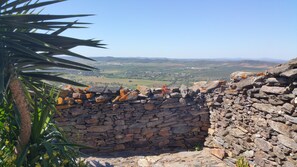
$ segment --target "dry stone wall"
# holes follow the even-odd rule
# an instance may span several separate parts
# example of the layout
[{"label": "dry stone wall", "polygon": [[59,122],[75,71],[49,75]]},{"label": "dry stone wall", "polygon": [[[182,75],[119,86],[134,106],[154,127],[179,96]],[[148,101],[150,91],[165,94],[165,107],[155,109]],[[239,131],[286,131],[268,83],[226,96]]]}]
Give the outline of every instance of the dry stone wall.
[{"label": "dry stone wall", "polygon": [[121,102],[115,102],[93,103],[89,105],[85,105],[57,106],[61,114],[55,118],[58,124],[65,132],[69,139],[76,143],[86,145],[95,149],[92,151],[102,151],[104,152],[122,150],[150,150],[167,149],[182,148],[193,149],[198,144],[203,143],[207,135],[207,131],[209,127],[209,113],[208,109],[205,105],[205,99],[202,93],[176,88],[165,94],[157,94],[158,90],[153,91],[155,95],[137,100]]},{"label": "dry stone wall", "polygon": [[[61,106],[57,106],[62,114],[55,119],[73,141],[90,146],[101,151],[132,150],[149,150],[175,148],[193,148],[197,144],[204,141],[206,136],[205,146],[212,148],[211,153],[227,162],[229,166],[234,166],[236,159],[244,156],[252,165],[261,166],[280,166],[293,167],[297,166],[297,58],[288,62],[261,73],[234,72],[231,76],[231,82],[227,83],[223,81],[203,82],[197,82],[190,90],[185,87],[168,89],[171,91],[160,89],[152,91],[149,96],[137,95],[136,100],[121,102],[111,102],[116,95],[110,91],[106,91],[110,95],[93,93],[84,95],[76,92],[72,97],[61,97]],[[75,104],[69,107],[64,104]]]},{"label": "dry stone wall", "polygon": [[265,75],[248,77],[239,81],[233,81],[226,86],[215,90],[213,94],[208,94],[207,101],[211,114],[210,118],[211,124],[209,131],[209,135],[205,144],[209,147],[214,148],[212,153],[217,156],[225,159],[229,166],[233,166],[237,158],[241,156],[245,157],[252,164],[259,166],[265,166],[269,167],[276,166],[297,167],[297,110],[296,106],[297,102],[297,58],[289,62],[266,71]]}]

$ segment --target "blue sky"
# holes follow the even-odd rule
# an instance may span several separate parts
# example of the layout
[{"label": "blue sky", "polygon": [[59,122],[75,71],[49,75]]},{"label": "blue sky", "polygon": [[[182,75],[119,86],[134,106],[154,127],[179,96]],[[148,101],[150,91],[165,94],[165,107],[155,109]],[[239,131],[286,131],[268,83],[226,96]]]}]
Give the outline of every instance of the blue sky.
[{"label": "blue sky", "polygon": [[297,0],[181,0],[69,0],[69,1],[50,6],[44,10],[44,13],[67,14],[91,13],[97,15],[86,18],[80,18],[80,21],[85,21],[93,23],[89,29],[71,30],[63,34],[83,38],[92,38],[101,39],[107,44],[108,49],[96,49],[81,47],[74,50],[87,56],[141,57],[193,58],[233,58],[256,59],[270,58],[277,59],[291,59],[297,56]]}]

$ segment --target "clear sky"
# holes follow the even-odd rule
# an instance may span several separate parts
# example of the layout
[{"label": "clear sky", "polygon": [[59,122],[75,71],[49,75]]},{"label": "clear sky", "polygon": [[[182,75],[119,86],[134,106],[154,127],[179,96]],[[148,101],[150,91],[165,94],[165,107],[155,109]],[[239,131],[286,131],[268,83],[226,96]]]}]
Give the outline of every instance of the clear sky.
[{"label": "clear sky", "polygon": [[85,21],[94,23],[88,29],[72,30],[63,34],[82,38],[92,38],[101,39],[107,44],[108,49],[77,48],[74,50],[87,56],[141,57],[193,58],[234,58],[257,59],[269,58],[278,59],[289,59],[297,57],[297,0],[67,0],[69,1],[53,5],[44,10],[44,13],[65,14],[82,14],[87,13],[96,14],[96,16],[85,18],[80,18],[80,21]]}]

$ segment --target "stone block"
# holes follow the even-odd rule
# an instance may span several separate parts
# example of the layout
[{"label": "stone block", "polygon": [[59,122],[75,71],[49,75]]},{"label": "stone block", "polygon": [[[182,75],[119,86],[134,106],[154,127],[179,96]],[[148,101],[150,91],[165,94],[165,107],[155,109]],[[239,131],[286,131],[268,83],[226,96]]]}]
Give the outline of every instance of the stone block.
[{"label": "stone block", "polygon": [[190,129],[188,126],[179,126],[177,127],[172,128],[172,132],[175,134],[181,134],[186,133],[191,130]]},{"label": "stone block", "polygon": [[150,138],[154,135],[154,131],[150,129],[144,129],[142,133],[146,138]]},{"label": "stone block", "polygon": [[144,104],[144,109],[148,111],[154,110],[155,109],[155,105],[151,103],[148,103]]},{"label": "stone block", "polygon": [[254,141],[256,146],[257,147],[262,150],[266,152],[269,152],[272,148],[272,144],[267,141],[265,141],[265,140],[260,138],[256,138]]},{"label": "stone block", "polygon": [[89,124],[94,124],[98,123],[98,119],[96,118],[93,118],[85,120],[86,123]]},{"label": "stone block", "polygon": [[297,117],[293,117],[288,115],[284,115],[285,118],[289,121],[293,123],[297,124]]},{"label": "stone block", "polygon": [[147,125],[147,127],[151,128],[156,126],[162,123],[164,121],[162,120],[158,120],[156,121],[148,122]]},{"label": "stone block", "polygon": [[293,112],[295,108],[294,105],[290,104],[291,103],[286,103],[282,106],[281,110],[282,109],[285,113],[292,114],[292,112]]},{"label": "stone block", "polygon": [[115,123],[116,127],[117,126],[125,125],[125,121],[123,120],[116,120]]},{"label": "stone block", "polygon": [[226,153],[224,149],[212,149],[211,148],[210,153],[220,159],[223,159],[225,157]]},{"label": "stone block", "polygon": [[270,86],[267,86],[265,85],[261,87],[260,91],[267,93],[276,94],[284,94],[288,91],[287,88],[283,87],[279,87],[275,86],[274,87]]},{"label": "stone block", "polygon": [[234,143],[232,143],[233,151],[233,152],[235,155],[239,155],[241,153],[245,150],[242,146]]},{"label": "stone block", "polygon": [[70,113],[71,113],[71,115],[75,117],[80,115],[88,113],[87,112],[87,111],[80,108],[73,108]]},{"label": "stone block", "polygon": [[124,137],[124,135],[122,134],[117,134],[115,137],[115,139],[123,139]]},{"label": "stone block", "polygon": [[126,148],[124,144],[119,144],[115,146],[114,149],[116,151],[125,150],[125,148]]},{"label": "stone block", "polygon": [[268,121],[268,123],[272,129],[278,132],[279,133],[283,134],[287,136],[290,136],[290,132],[291,128],[287,125],[283,123],[272,121]]},{"label": "stone block", "polygon": [[280,143],[287,147],[292,149],[293,151],[297,151],[297,144],[294,140],[290,138],[280,134],[280,135],[277,136],[278,139]]},{"label": "stone block", "polygon": [[171,133],[170,132],[170,128],[166,127],[168,128],[164,128],[160,129],[160,132],[159,130],[158,134],[163,137],[168,137]]},{"label": "stone block", "polygon": [[110,130],[114,128],[111,126],[90,126],[92,127],[88,127],[87,130],[89,132],[108,132],[106,131]]},{"label": "stone block", "polygon": [[137,165],[140,167],[149,167],[150,165],[150,164],[146,159],[142,158],[143,159],[139,159],[137,162]]},{"label": "stone block", "polygon": [[257,165],[258,166],[265,166],[265,161],[267,161],[267,160],[269,156],[269,155],[261,151],[256,151],[255,156],[255,162]]},{"label": "stone block", "polygon": [[257,109],[264,112],[271,113],[275,113],[277,110],[278,109],[274,106],[270,104],[256,103],[255,102],[252,106]]},{"label": "stone block", "polygon": [[183,95],[177,92],[173,92],[175,93],[171,93],[170,96],[173,98],[181,98],[182,96]]},{"label": "stone block", "polygon": [[158,146],[162,148],[163,147],[169,144],[170,141],[167,139],[164,140],[158,143]]},{"label": "stone block", "polygon": [[249,158],[252,158],[254,155],[254,150],[248,150],[244,152],[243,151],[242,156]]},{"label": "stone block", "polygon": [[280,76],[288,77],[289,78],[296,77],[297,75],[297,69],[292,69],[281,73]]},{"label": "stone block", "polygon": [[237,138],[242,138],[246,137],[246,132],[243,131],[237,128],[232,128],[231,130],[230,128],[229,134]]},{"label": "stone block", "polygon": [[283,150],[278,146],[274,146],[273,148],[273,152],[275,156],[276,155],[278,158],[282,159],[285,159],[286,155],[285,155]]}]

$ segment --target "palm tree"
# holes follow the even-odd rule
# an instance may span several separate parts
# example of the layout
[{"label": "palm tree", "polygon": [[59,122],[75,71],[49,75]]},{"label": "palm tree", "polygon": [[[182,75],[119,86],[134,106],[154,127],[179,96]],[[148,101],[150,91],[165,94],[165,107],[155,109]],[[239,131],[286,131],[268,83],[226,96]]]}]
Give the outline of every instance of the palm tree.
[{"label": "palm tree", "polygon": [[93,67],[59,57],[59,55],[65,55],[89,60],[93,60],[73,52],[69,49],[79,46],[86,46],[102,48],[104,47],[99,40],[85,40],[59,35],[64,31],[70,28],[85,28],[80,25],[88,24],[76,21],[64,21],[68,18],[81,17],[90,15],[46,15],[35,12],[42,7],[63,1],[65,0],[51,0],[42,2],[29,0],[1,0],[0,3],[0,104],[4,96],[9,90],[12,94],[12,97],[16,108],[20,114],[21,120],[19,140],[16,152],[21,153],[23,149],[28,143],[30,139],[31,129],[31,117],[30,113],[32,109],[30,102],[31,97],[29,91],[34,92],[34,96],[43,98],[40,92],[44,91],[41,85],[46,84],[50,86],[48,81],[61,82],[82,86],[83,85],[64,78],[59,74],[52,71],[53,68],[63,68],[81,70],[92,70]]}]

